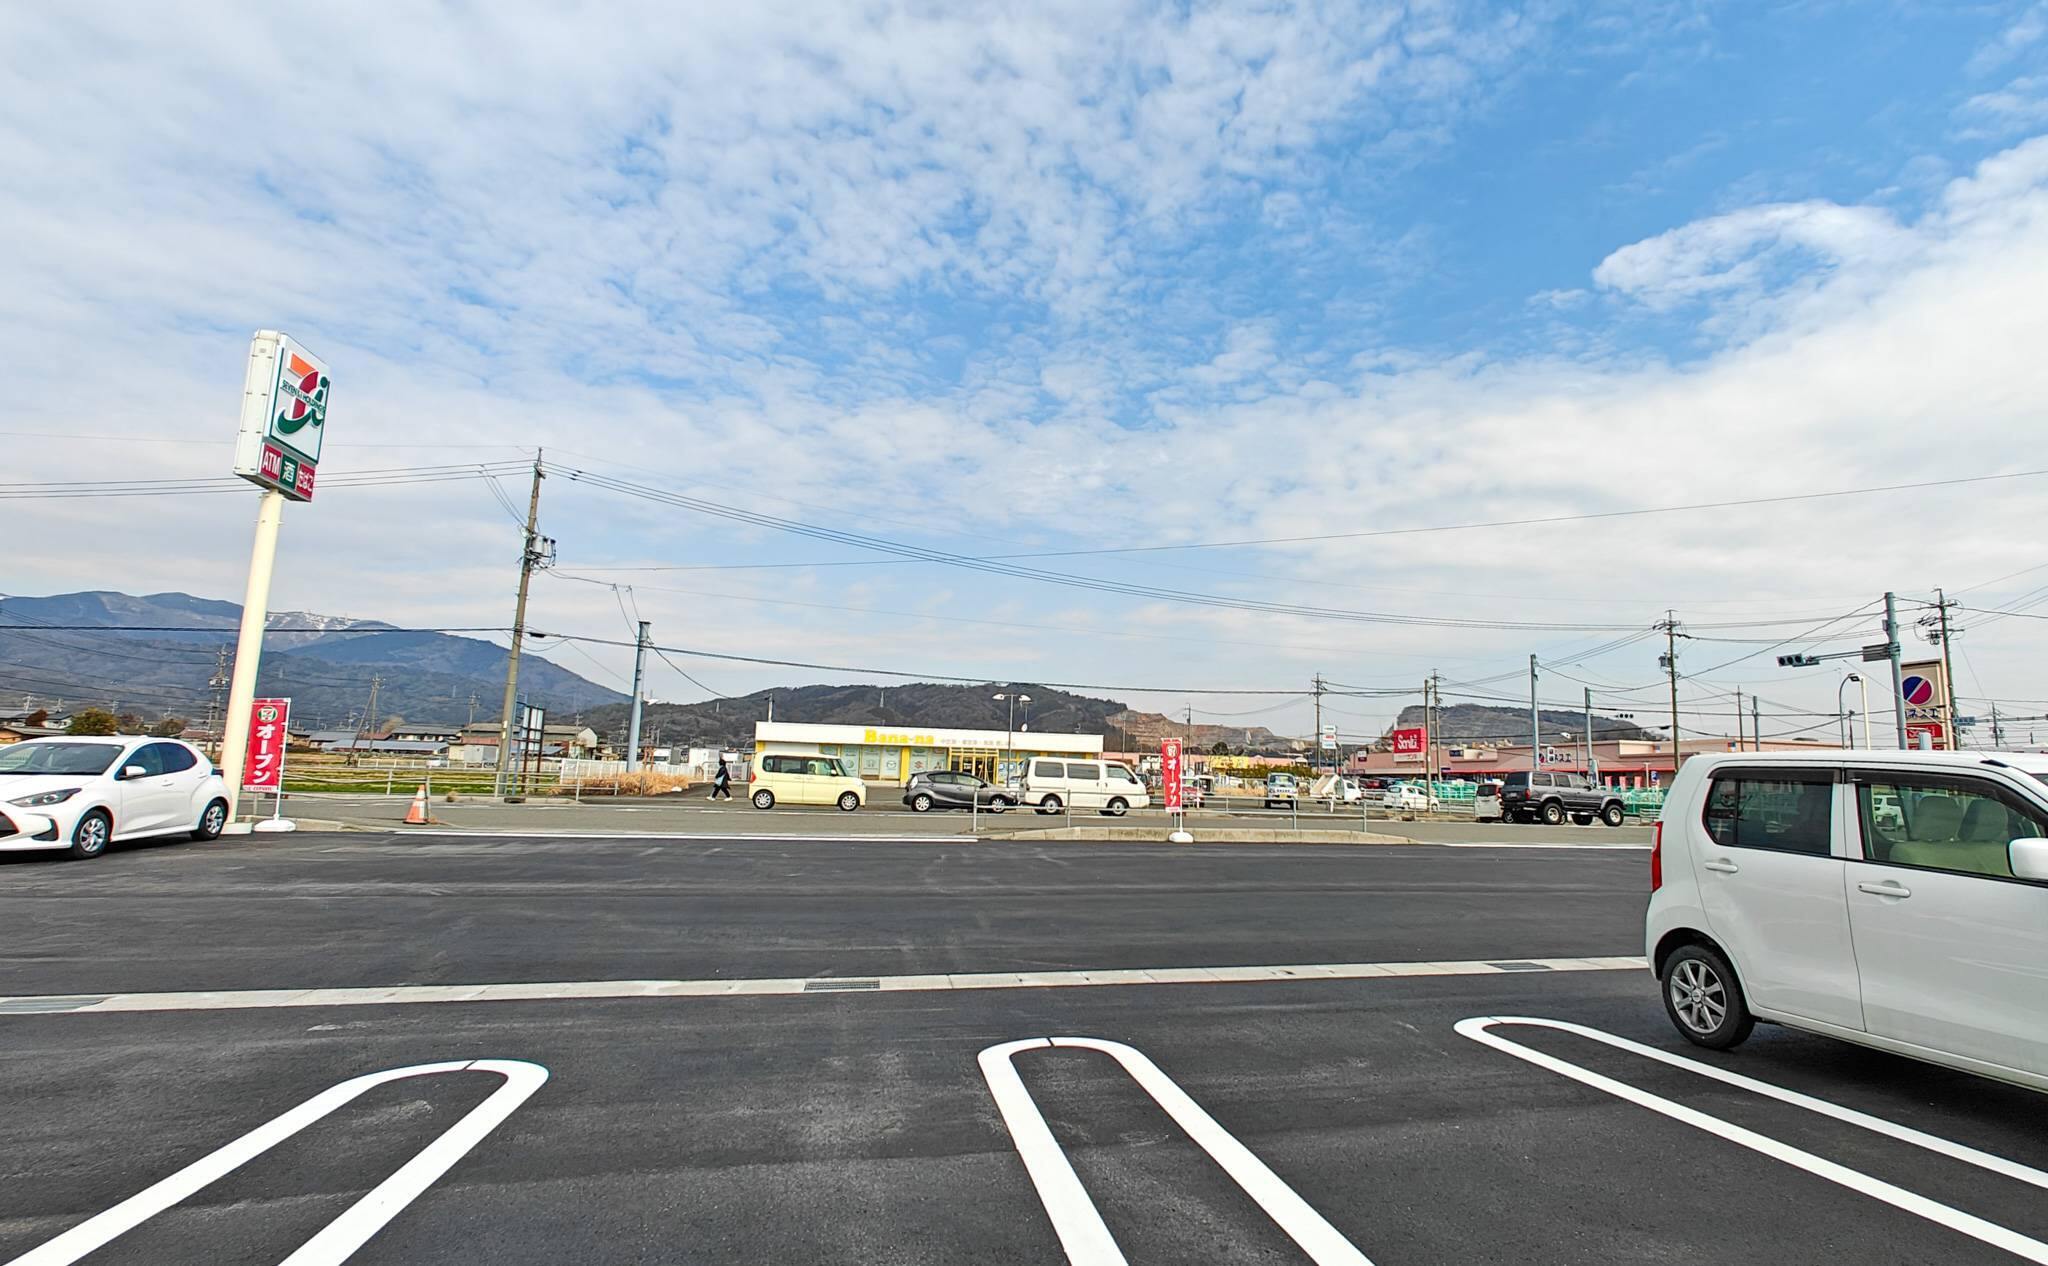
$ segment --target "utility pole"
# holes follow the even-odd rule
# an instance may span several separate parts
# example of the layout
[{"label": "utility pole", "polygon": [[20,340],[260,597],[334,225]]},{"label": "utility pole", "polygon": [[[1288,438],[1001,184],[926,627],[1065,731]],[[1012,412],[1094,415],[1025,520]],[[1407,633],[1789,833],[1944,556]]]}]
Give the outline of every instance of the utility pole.
[{"label": "utility pole", "polygon": [[1737,739],[1735,750],[1739,752],[1745,749],[1743,706],[1743,692],[1738,686],[1735,691],[1736,706],[1735,711],[1735,717],[1737,724]]},{"label": "utility pole", "polygon": [[374,738],[378,715],[377,702],[381,687],[381,675],[373,675],[368,702],[364,714],[362,727],[358,729],[357,738],[363,737],[365,731],[371,732],[368,736]]},{"label": "utility pole", "polygon": [[1936,587],[1937,609],[1939,616],[1939,635],[1942,655],[1944,686],[1944,744],[1948,750],[1961,750],[1960,735],[1955,722],[1956,716],[1955,698],[1956,684],[1951,662],[1950,643],[1952,634],[1961,630],[1951,630],[1948,619],[1948,610],[1952,603],[1946,600],[1942,588]]},{"label": "utility pole", "polygon": [[471,692],[468,699],[468,718],[467,725],[474,725],[476,710],[478,703],[478,699],[475,693]]},{"label": "utility pole", "polygon": [[1893,707],[1896,731],[1896,746],[1903,750],[1909,746],[1906,728],[1900,635],[1896,617],[1896,595],[1888,591],[1884,596],[1885,608],[1885,622],[1884,627],[1888,642],[1893,692]]},{"label": "utility pole", "polygon": [[640,766],[640,740],[644,670],[646,653],[650,643],[650,623],[645,620],[638,622],[627,750],[628,772],[636,772]]},{"label": "utility pole", "polygon": [[1532,772],[1541,768],[1540,724],[1537,693],[1538,689],[1538,656],[1532,653],[1529,658],[1530,704],[1530,713],[1532,748]]},{"label": "utility pole", "polygon": [[[229,665],[229,646],[224,643],[218,648],[215,671],[208,683],[212,695],[206,729],[211,739],[217,746],[220,741],[220,725],[224,703],[224,692],[230,684]],[[214,754],[217,761],[220,755],[220,748],[216,746]]]},{"label": "utility pole", "polygon": [[1760,706],[1760,698],[1752,694],[1750,699],[1751,711],[1751,740],[1753,750],[1761,752]]},{"label": "utility pole", "polygon": [[1597,763],[1594,754],[1594,743],[1591,687],[1584,687],[1584,713],[1586,754],[1585,769],[1589,784],[1598,785]]},{"label": "utility pole", "polygon": [[1994,750],[2002,750],[2004,746],[2002,727],[1997,704],[1995,701],[1991,706],[1992,740]]},{"label": "utility pole", "polygon": [[1430,784],[1430,794],[1434,794],[1435,785],[1442,775],[1442,751],[1439,732],[1441,723],[1441,691],[1440,674],[1433,671],[1425,686],[1425,762],[1426,776]]},{"label": "utility pole", "polygon": [[1664,657],[1664,663],[1669,679],[1670,705],[1670,730],[1672,741],[1674,776],[1680,763],[1680,744],[1678,694],[1678,671],[1675,644],[1677,624],[1674,611],[1667,609],[1667,618],[1663,626],[1667,634],[1667,651]]},{"label": "utility pole", "polygon": [[1322,736],[1322,708],[1323,680],[1318,672],[1313,679],[1315,718],[1315,730],[1312,767],[1315,771],[1320,772],[1321,766]]},{"label": "utility pole", "polygon": [[539,558],[537,525],[538,507],[543,472],[541,451],[537,448],[532,473],[528,514],[524,528],[514,624],[512,629],[501,715],[500,738],[494,792],[500,798],[504,797],[512,758],[512,745],[519,662],[525,633],[526,613],[531,575]]}]

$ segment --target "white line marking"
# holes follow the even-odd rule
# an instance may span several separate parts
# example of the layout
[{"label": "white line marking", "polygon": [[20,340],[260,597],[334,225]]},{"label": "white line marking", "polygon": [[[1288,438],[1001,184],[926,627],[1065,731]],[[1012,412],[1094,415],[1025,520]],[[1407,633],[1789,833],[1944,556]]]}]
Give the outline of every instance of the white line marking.
[{"label": "white line marking", "polygon": [[1438,846],[1449,848],[1522,849],[1578,850],[1585,851],[1650,851],[1652,844],[1627,842],[1607,843],[1547,842],[1539,841],[1501,842],[1496,843],[1480,842],[1414,841],[1419,844],[1434,843]]},{"label": "white line marking", "polygon": [[178,1203],[377,1086],[400,1079],[466,1071],[494,1072],[505,1078],[505,1084],[291,1254],[280,1266],[339,1266],[535,1092],[550,1076],[543,1066],[524,1061],[485,1059],[418,1065],[364,1075],[336,1085],[5,1265],[10,1266],[68,1266],[149,1218]]},{"label": "white line marking", "polygon": [[800,994],[831,991],[836,981],[876,980],[875,992],[1053,988],[1177,984],[1212,984],[1382,978],[1408,976],[1543,975],[1544,971],[1496,966],[1497,961],[1530,964],[1556,972],[1644,970],[1646,961],[1639,957],[1521,959],[1505,956],[1498,960],[1452,962],[1327,964],[894,975],[875,977],[750,978],[695,980],[628,980],[126,993],[106,995],[31,995],[0,997],[0,1023],[33,1017],[103,1013],[296,1008],[313,1007]]},{"label": "white line marking", "polygon": [[979,1053],[978,1062],[1002,1116],[1072,1266],[1124,1266],[1127,1261],[1014,1068],[1013,1056],[1021,1050],[1044,1048],[1088,1049],[1110,1054],[1153,1099],[1319,1266],[1371,1266],[1370,1260],[1206,1112],[1143,1053],[1128,1045],[1092,1038],[1058,1037],[1030,1039],[993,1046]]},{"label": "white line marking", "polygon": [[1462,1035],[1570,1079],[1651,1110],[2036,1263],[2048,1264],[2048,1244],[1766,1136],[1491,1033],[1490,1028],[1502,1025],[1533,1026],[1567,1032],[1770,1097],[2040,1187],[2048,1187],[2048,1174],[2014,1162],[1818,1099],[1651,1048],[1605,1032],[1566,1022],[1533,1017],[1489,1016],[1463,1019],[1454,1027]]}]

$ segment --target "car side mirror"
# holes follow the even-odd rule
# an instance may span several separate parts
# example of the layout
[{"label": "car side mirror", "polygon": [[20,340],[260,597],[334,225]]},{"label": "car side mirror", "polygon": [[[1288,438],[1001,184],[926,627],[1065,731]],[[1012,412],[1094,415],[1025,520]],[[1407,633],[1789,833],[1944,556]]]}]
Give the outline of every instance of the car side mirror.
[{"label": "car side mirror", "polygon": [[2011,840],[2008,846],[2010,868],[2013,875],[2018,878],[2040,881],[2048,881],[2048,838],[2030,837]]},{"label": "car side mirror", "polygon": [[126,765],[121,771],[120,776],[122,780],[136,779],[148,776],[148,772],[145,767],[135,764]]}]

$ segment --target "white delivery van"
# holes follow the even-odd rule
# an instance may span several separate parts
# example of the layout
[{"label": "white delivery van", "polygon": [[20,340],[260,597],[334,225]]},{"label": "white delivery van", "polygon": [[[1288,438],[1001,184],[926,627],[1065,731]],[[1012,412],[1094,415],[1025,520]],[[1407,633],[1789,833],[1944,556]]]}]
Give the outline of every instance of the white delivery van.
[{"label": "white delivery van", "polygon": [[2048,757],[2028,753],[1874,751],[1714,754],[1691,757],[1681,768],[1664,803],[1651,854],[1645,947],[1668,1014],[1681,1035],[1702,1046],[1723,1050],[1744,1041],[1757,1021],[1773,1022],[2048,1091],[2048,936]]},{"label": "white delivery van", "polygon": [[1026,763],[1020,791],[1022,802],[1042,813],[1057,813],[1067,809],[1091,809],[1116,817],[1131,809],[1149,806],[1148,789],[1133,771],[1120,763],[1095,759],[1031,757]]}]

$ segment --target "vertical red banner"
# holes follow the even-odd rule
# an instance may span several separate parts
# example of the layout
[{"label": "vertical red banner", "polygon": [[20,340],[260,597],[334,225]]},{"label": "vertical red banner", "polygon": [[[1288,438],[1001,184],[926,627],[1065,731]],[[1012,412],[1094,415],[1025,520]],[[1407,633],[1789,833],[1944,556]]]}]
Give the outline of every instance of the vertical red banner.
[{"label": "vertical red banner", "polygon": [[290,705],[289,698],[260,698],[252,701],[252,706],[243,779],[243,789],[277,792],[281,789]]},{"label": "vertical red banner", "polygon": [[1182,740],[1177,738],[1163,738],[1161,744],[1161,760],[1164,807],[1169,810],[1180,810],[1183,806],[1183,783]]}]

